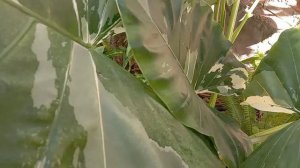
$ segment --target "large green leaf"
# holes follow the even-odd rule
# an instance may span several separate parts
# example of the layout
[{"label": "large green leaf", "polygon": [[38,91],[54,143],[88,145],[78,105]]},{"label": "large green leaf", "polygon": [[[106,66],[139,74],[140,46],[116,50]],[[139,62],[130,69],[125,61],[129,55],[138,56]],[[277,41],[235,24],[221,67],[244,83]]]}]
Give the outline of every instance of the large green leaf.
[{"label": "large green leaf", "polygon": [[35,1],[33,4],[32,0],[3,0],[12,5],[19,4],[25,7],[19,8],[19,5],[15,6],[18,8],[24,12],[31,15],[43,20],[45,24],[49,25],[61,33],[65,34],[71,37],[75,40],[80,43],[82,42],[90,44],[97,43],[112,27],[114,25],[120,21],[120,19],[116,5],[114,0],[63,0],[65,1],[57,0],[53,0]]},{"label": "large green leaf", "polygon": [[[280,36],[278,40],[271,49],[268,55],[261,62],[246,90],[245,94],[248,96],[244,103],[246,103],[258,109],[266,111],[281,112],[290,113],[299,112],[300,108],[299,95],[300,97],[300,66],[298,65],[300,61],[300,29],[291,29],[283,32]],[[249,157],[244,164],[244,167],[266,167],[291,168],[296,167],[300,164],[299,159],[300,154],[299,147],[300,146],[299,137],[300,121],[297,121],[289,125],[268,139]]]},{"label": "large green leaf", "polygon": [[245,92],[247,98],[244,103],[246,103],[258,109],[265,111],[269,111],[291,113],[300,111],[300,66],[298,65],[300,61],[300,30],[296,29],[291,29],[282,33],[278,40],[271,49],[268,55],[261,62]]},{"label": "large green leaf", "polygon": [[273,167],[280,168],[294,168],[299,167],[300,163],[299,157],[300,155],[300,145],[299,141],[300,131],[300,121],[297,121],[289,125],[284,128],[265,141],[260,147],[253,152],[242,166],[246,168],[275,168]]},{"label": "large green leaf", "polygon": [[[97,54],[92,50],[85,48],[74,41],[77,36],[67,37],[57,32],[53,22],[44,24],[44,20],[36,20],[44,17],[36,17],[38,13],[32,13],[30,9],[12,1],[0,1],[0,113],[0,130],[1,134],[0,145],[0,167],[10,168],[21,167],[45,167],[49,168],[66,167],[128,167],[132,168],[149,167],[168,168],[181,167],[224,167],[223,163],[219,160],[215,150],[207,137],[195,134],[173,118],[165,108],[156,99],[153,93],[145,88],[140,82],[105,57]],[[8,5],[18,8],[34,17],[27,16]]]},{"label": "large green leaf", "polygon": [[[134,8],[140,9],[133,12],[133,16],[138,16],[137,20],[142,20],[147,23],[144,25],[139,25],[139,31],[135,32],[136,28],[132,28],[131,31],[137,34],[142,34],[148,40],[143,43],[152,43],[152,41],[156,41],[155,45],[149,47],[159,50],[160,48],[169,49],[170,59],[179,64],[178,70],[183,70],[196,92],[207,91],[207,90],[224,94],[231,94],[244,89],[246,80],[248,74],[244,67],[235,57],[232,53],[228,51],[230,47],[230,43],[224,37],[221,27],[216,24],[212,19],[212,13],[210,8],[206,6],[201,7],[197,2],[195,6],[186,5],[180,0],[171,1],[165,0],[157,0],[151,1],[143,0],[135,4]],[[170,61],[165,59],[169,57],[162,57],[163,61],[167,63],[165,66],[174,66]],[[131,19],[130,23],[135,19]],[[152,23],[148,22],[152,19]],[[155,31],[150,32],[151,29]]]},{"label": "large green leaf", "polygon": [[[140,159],[137,158],[138,156],[127,158],[129,159],[140,160],[143,158],[146,160],[136,167],[183,167],[187,166],[192,167],[224,167],[213,153],[214,150],[207,140],[207,138],[201,135],[197,138],[196,134],[193,134],[184,127],[171,116],[168,111],[159,104],[151,96],[151,92],[146,90],[135,78],[126,74],[116,67],[112,68],[107,60],[98,57],[96,61],[97,67],[97,72],[99,72],[100,79],[107,90],[117,98],[118,102],[112,104],[109,108],[117,108],[113,106],[124,104],[119,109],[118,113],[127,113],[124,109],[129,108],[131,114],[127,114],[130,122],[133,128],[129,128],[128,130],[135,130],[143,125],[150,136],[145,141],[150,141],[152,145],[156,143],[160,144],[162,151],[169,153],[170,149],[174,148],[186,163],[186,165],[182,165],[180,162],[168,159],[169,155],[160,154],[158,151],[154,159],[165,161],[164,164],[158,165],[160,164],[146,166],[145,163],[150,162],[152,156],[144,156],[144,150],[139,149],[139,153],[137,153],[143,157]],[[126,150],[130,150],[134,149],[136,145],[140,143],[138,140],[143,139],[145,135],[139,134],[133,137],[132,146],[127,147]],[[123,137],[126,130],[125,125],[124,125],[119,128],[111,129],[111,131],[116,130],[122,130],[120,136],[113,139],[119,139]],[[112,161],[116,161],[115,157],[120,150],[117,146],[115,150],[116,153],[112,153]],[[114,167],[124,167],[123,162],[118,166],[111,166]],[[113,120],[104,120],[107,122],[115,122],[114,118]],[[127,156],[128,152],[124,151],[125,153],[123,157]],[[139,127],[136,126],[137,122],[141,124]],[[137,118],[134,122],[133,114]],[[122,145],[128,145],[126,142]],[[118,116],[122,116],[122,114],[118,114]],[[117,143],[121,143],[119,140]]]},{"label": "large green leaf", "polygon": [[[212,21],[210,9],[206,6],[202,7],[199,4],[191,8],[189,5],[186,9],[181,0],[141,0],[137,1],[125,0],[117,0],[117,2],[128,37],[129,43],[133,50],[136,59],[144,75],[150,83],[150,85],[166,105],[174,116],[185,125],[194,129],[203,134],[213,137],[218,150],[222,158],[229,167],[237,167],[245,158],[251,150],[248,138],[236,125],[222,115],[214,113],[194,92],[194,87],[190,85],[190,82],[196,86],[196,79],[205,80],[206,73],[209,71],[215,72],[223,68],[223,64],[217,64],[216,67],[212,67],[216,62],[226,60],[224,56],[228,47],[227,41],[223,41],[220,28]],[[239,68],[236,71],[243,73]],[[213,42],[218,46],[212,46]],[[188,69],[196,69],[191,71]]]}]

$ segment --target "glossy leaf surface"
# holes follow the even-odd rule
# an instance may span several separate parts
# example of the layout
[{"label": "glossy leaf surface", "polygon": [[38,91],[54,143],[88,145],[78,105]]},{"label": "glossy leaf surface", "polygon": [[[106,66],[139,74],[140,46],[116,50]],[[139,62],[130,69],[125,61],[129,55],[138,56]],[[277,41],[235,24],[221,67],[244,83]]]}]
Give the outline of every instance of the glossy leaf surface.
[{"label": "glossy leaf surface", "polygon": [[263,59],[253,77],[246,91],[247,98],[244,103],[251,105],[256,108],[261,110],[268,111],[291,113],[300,111],[300,66],[298,65],[300,61],[300,31],[297,29],[291,29],[282,33],[278,41],[274,45],[271,49],[268,55]]},{"label": "glossy leaf surface", "polygon": [[[13,1],[0,0],[0,9],[0,121],[0,167],[10,168],[19,167],[47,167],[51,168],[64,167],[128,167],[132,168],[149,167],[225,167],[216,155],[214,150],[207,137],[195,134],[183,126],[173,118],[163,106],[157,102],[152,92],[147,90],[144,86],[114,63],[75,42],[76,36],[63,36],[57,28],[58,23],[41,20],[44,16],[36,17],[37,13],[33,13],[29,16],[18,11],[17,8],[28,14],[35,9],[27,3],[25,7]],[[31,5],[45,2],[35,1]],[[51,23],[55,24],[52,29]]]},{"label": "glossy leaf surface", "polygon": [[[203,75],[211,69],[208,65],[213,65],[226,54],[228,46],[227,42],[222,41],[221,31],[217,25],[212,23],[211,12],[208,7],[197,5],[193,7],[184,7],[182,0],[142,0],[135,2],[128,0],[119,0],[117,1],[121,14],[122,20],[127,32],[129,43],[133,50],[136,59],[144,75],[150,83],[150,85],[166,105],[174,116],[185,125],[194,129],[203,134],[213,137],[216,145],[221,157],[229,167],[237,167],[245,158],[251,149],[247,136],[231,121],[221,114],[219,116],[202,101],[194,92],[194,87],[189,84],[198,79],[204,79]],[[219,45],[215,48],[210,47],[213,42]],[[197,71],[192,70],[197,68]]]}]

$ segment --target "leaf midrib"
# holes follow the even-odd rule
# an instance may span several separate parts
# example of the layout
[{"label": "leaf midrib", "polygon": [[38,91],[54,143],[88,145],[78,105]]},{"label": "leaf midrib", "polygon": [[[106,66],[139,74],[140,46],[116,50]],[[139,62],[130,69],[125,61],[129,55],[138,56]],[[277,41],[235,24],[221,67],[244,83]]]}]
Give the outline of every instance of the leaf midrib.
[{"label": "leaf midrib", "polygon": [[80,38],[76,37],[70,33],[65,30],[61,28],[50,20],[47,19],[42,17],[36,13],[31,10],[20,5],[10,0],[1,0],[3,1],[14,8],[19,10],[21,12],[31,17],[32,17],[43,24],[53,29],[59,33],[67,37],[76,42],[87,49],[92,48],[94,47],[90,44],[83,42]]}]

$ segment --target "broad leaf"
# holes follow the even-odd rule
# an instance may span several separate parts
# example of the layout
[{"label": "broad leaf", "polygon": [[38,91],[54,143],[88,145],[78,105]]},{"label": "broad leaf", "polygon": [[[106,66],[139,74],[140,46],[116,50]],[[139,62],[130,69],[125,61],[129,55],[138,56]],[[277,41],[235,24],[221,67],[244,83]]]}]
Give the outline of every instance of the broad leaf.
[{"label": "broad leaf", "polygon": [[[128,37],[129,43],[133,50],[136,59],[144,75],[150,83],[150,85],[166,105],[174,116],[185,125],[194,129],[203,134],[213,137],[218,150],[222,158],[229,167],[237,167],[245,158],[251,149],[247,136],[234,124],[221,114],[217,115],[195,94],[194,89],[196,85],[198,79],[200,84],[206,78],[206,74],[216,62],[225,60],[225,56],[228,45],[226,41],[224,43],[221,29],[212,21],[210,9],[206,6],[202,7],[198,5],[185,8],[181,0],[141,0],[137,1],[125,0],[117,0],[117,2]],[[221,65],[216,67],[214,72],[220,69]],[[215,48],[211,44],[218,44]],[[196,84],[191,87],[190,82]]]},{"label": "broad leaf", "polygon": [[114,0],[63,0],[65,1],[57,0],[53,0],[35,1],[33,4],[32,0],[3,0],[12,5],[19,4],[27,8],[19,8],[24,12],[43,20],[45,24],[49,25],[60,32],[65,34],[71,36],[80,42],[89,43],[91,44],[96,43],[111,29],[113,25],[117,24],[120,20],[119,14]]},{"label": "broad leaf", "polygon": [[[71,35],[72,33],[64,33],[67,29],[57,31],[57,26],[61,22],[43,20],[44,16],[34,12],[34,4],[40,4],[47,1],[36,1],[30,5],[29,0],[25,7],[14,1],[0,1],[0,116],[0,130],[1,134],[0,143],[0,167],[46,167],[50,168],[65,167],[128,167],[132,168],[149,167],[223,167],[207,137],[193,133],[174,119],[168,112],[143,85],[105,57],[99,55],[75,42],[79,36],[64,36],[60,33]],[[26,15],[11,7],[12,6],[30,15]],[[65,3],[57,3],[53,6],[61,6]]]},{"label": "broad leaf", "polygon": [[[151,91],[147,91],[134,77],[130,76],[121,70],[116,65],[112,65],[109,61],[96,55],[94,55],[100,79],[104,86],[108,91],[107,95],[103,95],[103,100],[110,102],[111,106],[107,107],[112,109],[119,108],[115,113],[115,118],[108,119],[104,118],[104,123],[115,123],[119,117],[127,115],[126,120],[124,119],[119,123],[114,125],[120,126],[114,129],[113,124],[109,130],[112,132],[116,132],[116,130],[122,130],[115,133],[120,135],[108,140],[108,142],[114,141],[114,144],[108,146],[114,149],[109,152],[113,163],[118,159],[114,158],[119,155],[120,159],[124,160],[117,165],[112,167],[124,167],[125,159],[136,162],[140,161],[139,165],[132,164],[134,165],[127,167],[163,167],[183,167],[187,166],[192,167],[224,167],[213,153],[214,150],[207,140],[207,138],[201,135],[198,137],[184,127],[172,117],[166,109],[151,97]],[[141,149],[150,143],[152,147],[152,150],[157,150],[158,143],[160,151],[155,153],[151,157],[151,149],[148,153]],[[128,157],[128,152],[140,146],[133,155]],[[106,113],[104,110],[104,116],[107,115],[111,116],[109,109]],[[124,155],[119,154],[122,146],[123,148]],[[120,145],[124,140],[128,140],[131,143],[126,142]],[[126,124],[119,124],[125,120]],[[181,157],[183,162],[181,164],[179,154]],[[169,157],[178,159],[169,160]],[[111,96],[116,98],[107,99]],[[132,137],[136,131],[136,136]],[[150,135],[145,136],[146,132]],[[140,145],[141,141],[145,142]],[[128,108],[130,112],[126,110]]]},{"label": "broad leaf", "polygon": [[[247,87],[246,94],[248,97],[244,103],[246,103],[258,109],[267,111],[291,113],[299,112],[300,108],[299,95],[300,97],[300,73],[300,66],[298,65],[300,61],[300,29],[291,29],[283,32],[276,43],[274,44],[269,53],[261,62],[250,83]],[[276,167],[280,168],[291,167],[296,167],[300,164],[299,159],[300,154],[299,145],[300,147],[299,138],[300,121],[297,121],[289,125],[265,141],[247,160],[244,164],[244,167]]]},{"label": "broad leaf", "polygon": [[251,154],[242,167],[245,168],[269,168],[273,167],[280,168],[294,168],[299,167],[300,163],[299,157],[300,155],[300,145],[299,141],[300,131],[299,132],[300,126],[300,121],[297,121],[287,126],[274,135],[268,139],[257,149]]},{"label": "broad leaf", "polygon": [[298,65],[300,61],[300,30],[296,29],[291,29],[282,33],[278,40],[271,49],[268,55],[263,59],[255,73],[245,93],[247,97],[246,101],[244,103],[252,106],[258,109],[265,111],[269,111],[291,113],[300,111],[300,66]]}]

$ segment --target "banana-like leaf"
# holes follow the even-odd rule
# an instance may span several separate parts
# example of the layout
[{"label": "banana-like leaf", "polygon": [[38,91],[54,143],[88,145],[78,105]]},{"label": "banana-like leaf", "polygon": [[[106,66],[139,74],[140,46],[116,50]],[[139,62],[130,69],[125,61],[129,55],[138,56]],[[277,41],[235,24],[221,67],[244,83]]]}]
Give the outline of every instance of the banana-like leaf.
[{"label": "banana-like leaf", "polygon": [[[202,92],[209,91],[224,94],[232,94],[244,90],[248,74],[245,68],[235,57],[229,50],[230,44],[223,35],[222,29],[217,23],[213,22],[211,9],[207,6],[202,6],[197,3],[191,6],[183,3],[183,1],[179,0],[172,1],[168,0],[156,0],[152,1],[148,0],[142,0],[133,7],[141,9],[136,11],[132,14],[140,17],[136,19],[147,21],[147,25],[140,25],[139,30],[136,34],[141,34],[148,40],[143,43],[152,43],[152,41],[157,41],[155,45],[148,47],[152,47],[158,50],[161,48],[168,48],[174,63],[180,64],[178,69],[184,71],[194,89],[198,92]],[[166,63],[165,68],[173,66],[168,59],[163,61]],[[153,33],[148,31],[149,29],[156,30]],[[133,18],[129,18],[130,22],[134,20]],[[133,33],[136,29],[136,28],[132,29]],[[152,23],[148,22],[152,20]],[[152,34],[157,33],[156,35]]]},{"label": "banana-like leaf", "polygon": [[120,21],[120,17],[114,0],[64,0],[63,2],[60,0],[46,0],[42,1],[40,0],[33,3],[32,0],[4,0],[9,3],[14,4],[20,4],[27,8],[20,8],[24,12],[44,20],[44,23],[69,36],[77,37],[74,39],[80,41],[87,43],[95,43],[101,39],[112,27]]},{"label": "banana-like leaf", "polygon": [[283,32],[280,36],[278,41],[274,45],[271,49],[268,55],[263,59],[255,73],[245,92],[247,98],[244,103],[252,106],[260,110],[266,111],[281,112],[289,113],[300,112],[300,47],[299,49],[300,41],[300,29],[291,29]]},{"label": "banana-like leaf", "polygon": [[299,167],[300,163],[299,157],[300,155],[300,145],[299,141],[300,131],[300,121],[297,121],[287,126],[278,132],[268,139],[257,149],[252,153],[242,166],[244,168],[275,168],[273,167],[280,168],[294,168]]},{"label": "banana-like leaf", "polygon": [[[207,137],[193,133],[172,117],[169,113],[144,86],[114,63],[75,42],[78,36],[64,36],[73,34],[66,29],[57,31],[57,26],[62,22],[51,22],[35,11],[45,0],[27,2],[25,6],[21,5],[22,2],[1,0],[0,5],[0,130],[0,167],[7,168],[26,167],[24,168],[41,167],[54,168],[75,167],[79,168],[118,167],[138,168],[143,167],[156,168],[193,167],[224,167]],[[69,1],[55,1],[58,8]],[[60,13],[63,19],[65,13]],[[83,38],[80,44],[84,44]]]},{"label": "banana-like leaf", "polygon": [[[117,0],[117,2],[128,37],[129,43],[133,50],[136,59],[145,77],[149,81],[150,85],[176,118],[187,126],[192,128],[203,134],[213,137],[215,143],[222,158],[229,167],[237,167],[245,158],[251,150],[248,138],[238,127],[222,115],[218,116],[195,94],[194,87],[190,85],[190,82],[196,86],[196,79],[205,79],[206,74],[211,68],[213,72],[219,71],[224,65],[218,64],[212,68],[208,65],[214,65],[218,60],[221,61],[225,60],[224,56],[228,47],[228,43],[223,41],[220,28],[212,21],[210,9],[206,6],[202,7],[198,4],[192,8],[184,6],[182,0],[141,0],[137,1],[125,0]],[[236,71],[243,73],[239,68]],[[215,46],[210,45],[214,42]]]}]

